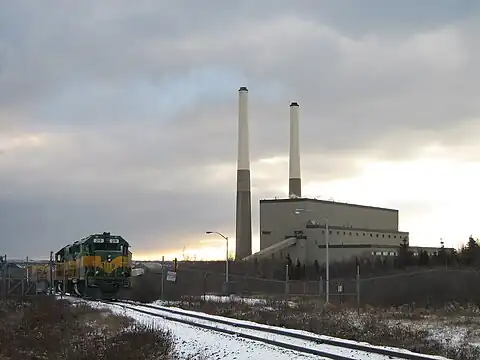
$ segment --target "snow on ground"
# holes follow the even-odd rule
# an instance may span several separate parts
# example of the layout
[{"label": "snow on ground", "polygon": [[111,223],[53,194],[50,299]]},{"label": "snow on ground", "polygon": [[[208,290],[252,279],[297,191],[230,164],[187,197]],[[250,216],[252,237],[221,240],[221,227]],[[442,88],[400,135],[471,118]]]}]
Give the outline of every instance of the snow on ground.
[{"label": "snow on ground", "polygon": [[393,325],[400,325],[421,330],[425,330],[430,334],[430,338],[443,343],[447,343],[455,347],[459,347],[465,343],[469,343],[475,346],[480,346],[480,318],[470,318],[466,320],[460,317],[456,318],[443,318],[432,316],[417,320],[410,320],[406,319],[398,320],[388,320]]},{"label": "snow on ground", "polygon": [[[235,324],[241,324],[254,325],[260,328],[273,329],[278,329],[287,333],[307,335],[319,339],[327,339],[347,343],[353,343],[365,345],[376,348],[390,349],[400,352],[413,354],[408,350],[382,346],[376,346],[363,342],[359,342],[322,335],[300,330],[283,328],[256,323],[249,321],[230,318],[177,308],[169,307],[169,309],[175,310],[188,316],[189,314],[200,315],[206,318],[215,319],[226,320]],[[347,356],[354,355],[358,356],[366,353],[345,349],[340,349],[327,345],[321,345],[321,348],[317,343],[297,339],[293,339],[289,337],[275,334],[263,333],[256,331],[247,329],[243,329],[236,327],[234,331],[240,332],[279,341],[291,343],[300,346],[312,347],[329,352],[331,351],[338,354]],[[389,357],[380,355],[374,355],[370,354],[367,359],[390,359]],[[147,311],[156,312],[157,310],[139,305],[135,305],[135,307]],[[429,356],[431,359],[442,360],[449,360],[440,356]],[[218,324],[217,327],[231,329],[233,326]],[[166,315],[182,319],[186,318],[180,315],[166,314]],[[197,321],[208,324],[210,322],[195,319]],[[161,313],[161,307],[157,312]],[[428,355],[423,355],[427,357]]]},{"label": "snow on ground", "polygon": [[109,309],[115,314],[130,317],[142,324],[150,325],[167,330],[170,330],[175,337],[179,354],[184,357],[201,355],[207,358],[234,360],[265,359],[286,360],[292,359],[297,360],[324,359],[317,356],[304,354],[297,352],[278,348],[253,341],[211,331],[159,318],[157,318],[113,305],[89,301],[87,305],[101,309]]},{"label": "snow on ground", "polygon": [[[208,295],[196,297],[195,299],[198,300],[221,303],[241,303],[252,306],[263,306],[267,307],[269,303],[269,300],[264,298],[253,298],[243,297],[235,295],[224,296],[207,294]],[[167,304],[172,305],[176,305],[182,303],[179,301],[172,301],[168,302],[160,300],[156,300],[153,304],[160,305],[165,305]],[[291,307],[295,307],[299,305],[293,301],[289,301],[288,304]],[[274,308],[268,308],[273,309]]]}]

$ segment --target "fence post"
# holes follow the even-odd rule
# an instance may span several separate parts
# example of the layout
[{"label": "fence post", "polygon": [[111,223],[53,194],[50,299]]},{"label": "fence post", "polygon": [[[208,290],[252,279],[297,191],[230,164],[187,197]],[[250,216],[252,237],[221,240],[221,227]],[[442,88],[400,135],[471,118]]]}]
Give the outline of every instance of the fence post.
[{"label": "fence post", "polygon": [[323,276],[320,276],[319,283],[319,295],[323,295],[324,291],[323,286]]},{"label": "fence post", "polygon": [[361,266],[357,265],[356,278],[356,292],[357,312],[358,316],[360,313],[360,267]]},{"label": "fence post", "polygon": [[7,282],[8,264],[7,256],[5,253],[3,260],[3,273],[2,271],[3,279],[3,295],[5,301],[7,298],[7,293],[8,291],[7,286]]},{"label": "fence post", "polygon": [[207,274],[208,273],[204,272],[204,276],[203,293],[203,299],[204,303],[206,301],[206,297],[207,283]]},{"label": "fence post", "polygon": [[287,263],[286,267],[285,284],[285,294],[288,298],[289,292],[289,266]]},{"label": "fence post", "polygon": [[54,282],[53,284],[54,279],[53,274],[53,259],[54,261],[53,251],[51,251],[50,254],[50,265],[49,269],[50,275],[50,293],[51,295],[55,295],[54,286]]},{"label": "fence post", "polygon": [[164,275],[164,256],[162,256],[161,269],[161,297],[162,303],[164,300],[164,280],[165,276]]}]

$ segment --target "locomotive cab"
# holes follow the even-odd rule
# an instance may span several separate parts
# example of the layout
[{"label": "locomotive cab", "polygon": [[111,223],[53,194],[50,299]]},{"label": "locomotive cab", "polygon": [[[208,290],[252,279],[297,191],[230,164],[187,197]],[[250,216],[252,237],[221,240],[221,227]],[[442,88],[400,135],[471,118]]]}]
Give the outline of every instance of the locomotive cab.
[{"label": "locomotive cab", "polygon": [[120,290],[130,288],[131,266],[129,258],[129,243],[122,237],[105,232],[102,234],[94,234],[61,249],[55,255],[59,271],[63,268],[63,277],[57,273],[57,279],[64,278],[68,292],[74,293],[78,296],[86,296],[92,298],[117,298]]}]

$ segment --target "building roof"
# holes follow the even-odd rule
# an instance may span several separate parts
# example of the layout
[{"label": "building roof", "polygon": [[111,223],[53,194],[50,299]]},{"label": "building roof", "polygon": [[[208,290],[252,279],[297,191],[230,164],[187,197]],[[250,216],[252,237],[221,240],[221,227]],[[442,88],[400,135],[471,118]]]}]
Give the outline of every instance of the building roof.
[{"label": "building roof", "polygon": [[253,254],[248,256],[242,260],[249,260],[253,259],[257,257],[267,256],[273,253],[275,253],[296,244],[298,238],[294,237],[290,237],[286,239],[272,245]]},{"label": "building roof", "polygon": [[362,208],[373,209],[385,211],[397,212],[400,210],[395,209],[380,207],[364,205],[347,203],[319,199],[313,198],[276,198],[274,199],[261,199],[259,203],[267,203],[298,202],[309,202],[326,204],[330,205],[333,204],[343,206]]}]

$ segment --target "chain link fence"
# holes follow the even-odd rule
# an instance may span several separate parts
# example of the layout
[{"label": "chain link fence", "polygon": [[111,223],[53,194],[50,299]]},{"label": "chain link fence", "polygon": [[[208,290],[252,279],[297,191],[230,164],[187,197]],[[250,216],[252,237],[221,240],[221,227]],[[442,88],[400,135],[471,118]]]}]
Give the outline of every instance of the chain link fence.
[{"label": "chain link fence", "polygon": [[[473,285],[480,281],[480,272],[473,270],[434,268],[373,277],[362,277],[360,273],[353,277],[333,278],[329,280],[329,302],[358,308],[368,306],[396,306],[415,303],[419,306],[425,307],[432,306],[441,306],[450,301],[480,303],[480,288]],[[139,297],[143,292],[143,299],[148,292],[149,301],[163,298],[165,300],[178,300],[183,297],[197,297],[207,295],[225,295],[225,273],[178,268],[175,282],[167,281],[165,273],[162,280],[161,271],[156,273],[148,272],[141,276],[135,278],[133,282],[133,292]],[[277,280],[232,274],[229,278],[229,289],[231,293],[245,297],[268,297],[277,298],[294,297],[315,298],[323,302],[326,297],[326,281],[322,278],[316,281]]]}]

